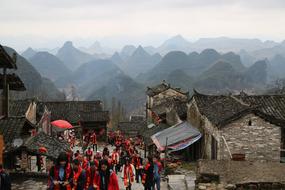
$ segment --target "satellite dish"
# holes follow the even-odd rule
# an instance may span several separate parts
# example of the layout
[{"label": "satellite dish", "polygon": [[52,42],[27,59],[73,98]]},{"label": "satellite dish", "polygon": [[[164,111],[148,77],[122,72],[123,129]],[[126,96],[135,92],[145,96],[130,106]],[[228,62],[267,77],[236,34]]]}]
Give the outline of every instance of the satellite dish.
[{"label": "satellite dish", "polygon": [[149,129],[155,126],[156,125],[152,123],[147,126]]},{"label": "satellite dish", "polygon": [[13,141],[13,146],[15,147],[19,147],[23,144],[23,140],[19,138],[15,139]]}]

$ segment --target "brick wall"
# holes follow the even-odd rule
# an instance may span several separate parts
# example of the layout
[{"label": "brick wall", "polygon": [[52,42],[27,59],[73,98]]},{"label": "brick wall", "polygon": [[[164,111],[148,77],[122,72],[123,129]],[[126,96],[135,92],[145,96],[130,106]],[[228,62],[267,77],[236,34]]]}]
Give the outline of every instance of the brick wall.
[{"label": "brick wall", "polygon": [[[281,129],[278,127],[265,121],[261,118],[253,114],[249,114],[227,125],[222,128],[221,133],[225,138],[228,144],[230,150],[232,154],[237,153],[241,153],[246,155],[246,160],[261,160],[280,161],[281,134]],[[221,140],[219,153],[221,159],[229,159],[229,155],[226,149],[225,144]],[[251,126],[249,122],[249,121],[251,121]]]}]

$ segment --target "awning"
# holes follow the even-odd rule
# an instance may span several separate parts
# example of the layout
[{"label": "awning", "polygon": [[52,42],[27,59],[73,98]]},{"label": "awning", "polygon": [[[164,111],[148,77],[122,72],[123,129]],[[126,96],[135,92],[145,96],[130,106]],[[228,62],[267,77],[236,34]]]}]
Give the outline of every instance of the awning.
[{"label": "awning", "polygon": [[157,133],[151,136],[151,138],[154,143],[160,151],[161,151],[165,150],[166,142],[166,137],[167,139],[167,146],[170,151],[176,151],[181,150],[189,146],[201,138],[202,135],[196,128],[192,127],[190,123],[186,122],[182,122],[180,123],[175,125],[171,127]]}]

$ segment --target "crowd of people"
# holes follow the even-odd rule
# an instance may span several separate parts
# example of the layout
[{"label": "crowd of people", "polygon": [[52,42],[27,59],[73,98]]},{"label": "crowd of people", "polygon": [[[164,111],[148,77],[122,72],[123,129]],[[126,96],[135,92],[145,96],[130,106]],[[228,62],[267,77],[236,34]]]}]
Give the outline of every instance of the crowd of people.
[{"label": "crowd of people", "polygon": [[[159,156],[149,157],[145,159],[142,158],[139,150],[137,142],[131,139],[125,139],[120,137],[120,143],[116,137],[112,143],[116,147],[110,152],[106,145],[102,152],[96,151],[97,147],[89,146],[85,152],[81,153],[77,151],[71,154],[63,153],[59,155],[55,164],[49,171],[49,181],[48,186],[50,190],[119,190],[119,184],[118,177],[122,180],[126,190],[131,190],[135,182],[144,184],[144,190],[160,190],[160,176],[162,169],[162,165]],[[121,172],[120,176],[117,175]]]}]

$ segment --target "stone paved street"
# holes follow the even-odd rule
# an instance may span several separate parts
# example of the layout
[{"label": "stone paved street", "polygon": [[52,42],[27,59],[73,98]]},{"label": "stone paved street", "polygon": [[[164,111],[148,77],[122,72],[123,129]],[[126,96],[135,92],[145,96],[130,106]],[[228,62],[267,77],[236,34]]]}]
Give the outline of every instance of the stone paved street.
[{"label": "stone paved street", "polygon": [[[13,182],[12,185],[12,190],[45,190],[47,187],[47,180],[31,179],[33,178],[24,180],[23,178],[23,180],[18,179],[18,180]],[[132,188],[134,190],[142,190],[144,189],[142,184],[135,183]],[[161,190],[165,190],[167,189],[167,185],[166,182],[162,182],[161,185]],[[119,181],[120,189],[123,190],[125,189],[123,183],[121,179],[119,178]],[[117,176],[119,177],[119,175]]]},{"label": "stone paved street", "polygon": [[[27,179],[21,178],[23,179],[18,179],[12,183],[12,190],[42,190],[47,188],[47,179],[32,179],[34,178]],[[132,187],[133,190],[143,190],[144,188],[142,184],[140,183],[134,183]],[[118,177],[120,189],[123,190],[125,189],[123,182],[121,178],[121,173],[118,173]],[[161,190],[166,190],[167,188],[167,183],[162,181],[161,182]],[[100,145],[98,148],[99,151],[102,151],[104,146],[105,145]],[[114,148],[109,145],[108,147],[111,152],[113,149]],[[81,150],[80,147],[76,147],[73,151],[75,152],[77,149]]]}]

